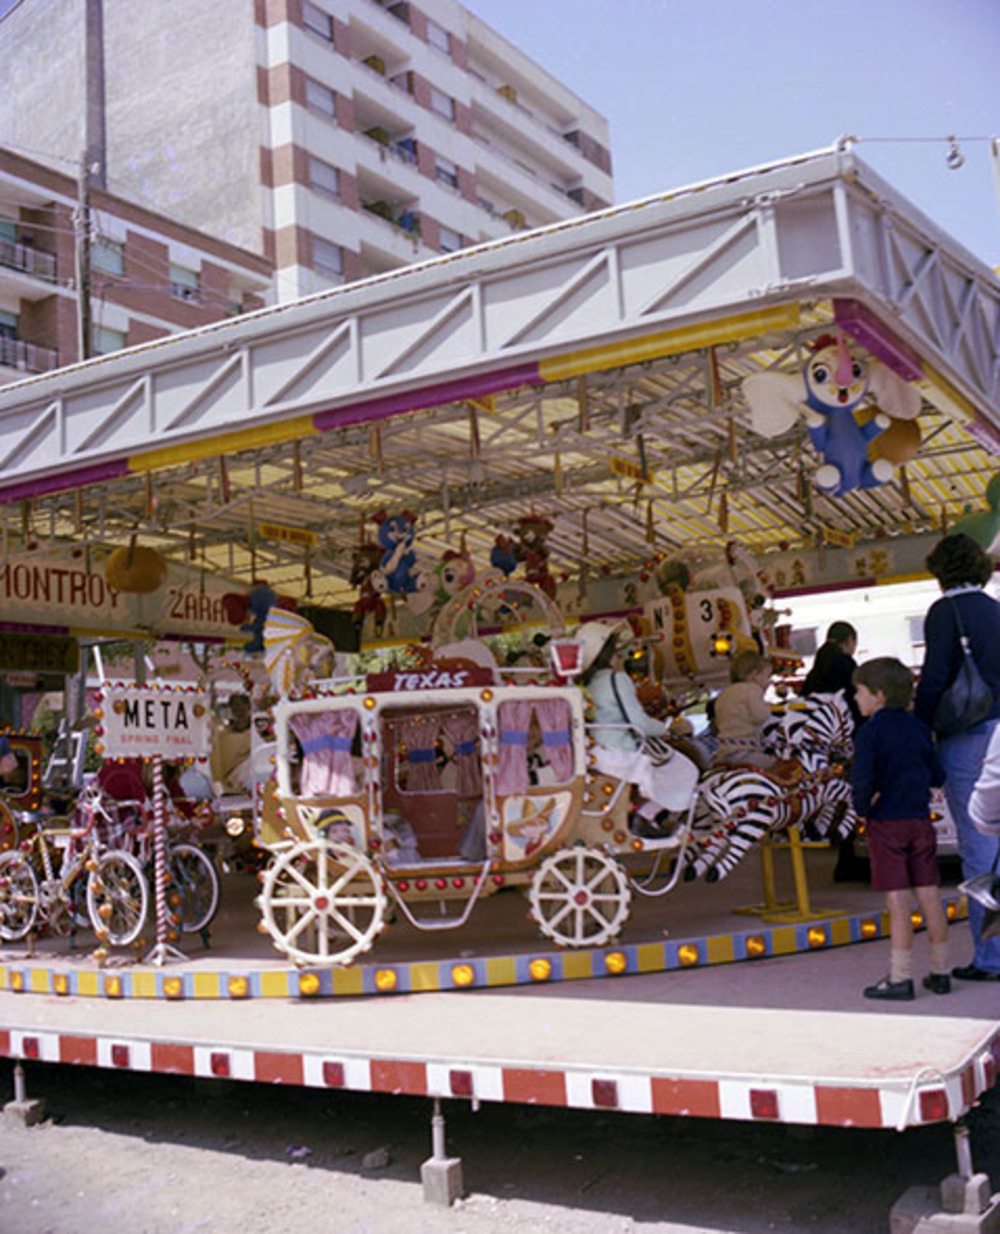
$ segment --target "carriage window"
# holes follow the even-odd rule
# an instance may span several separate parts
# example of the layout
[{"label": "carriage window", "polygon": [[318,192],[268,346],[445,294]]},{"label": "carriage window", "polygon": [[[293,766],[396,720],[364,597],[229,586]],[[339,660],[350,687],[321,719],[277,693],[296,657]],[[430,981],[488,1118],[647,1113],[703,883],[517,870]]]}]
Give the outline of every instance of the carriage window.
[{"label": "carriage window", "polygon": [[360,790],[359,760],[354,752],[360,753],[359,738],[359,714],[350,707],[336,710],[299,712],[290,717],[289,725],[299,743],[302,755],[300,792],[304,796],[331,796],[348,797],[356,795]]},{"label": "carriage window", "polygon": [[534,786],[567,783],[573,776],[573,745],[570,707],[566,700],[537,698],[524,701],[504,701],[499,708],[500,732],[500,754],[498,774],[498,788],[501,793],[527,792]]},{"label": "carriage window", "polygon": [[464,796],[474,796],[481,792],[480,750],[477,712],[471,706],[443,712],[414,715],[395,721],[395,783],[400,790],[407,793],[449,792]]}]

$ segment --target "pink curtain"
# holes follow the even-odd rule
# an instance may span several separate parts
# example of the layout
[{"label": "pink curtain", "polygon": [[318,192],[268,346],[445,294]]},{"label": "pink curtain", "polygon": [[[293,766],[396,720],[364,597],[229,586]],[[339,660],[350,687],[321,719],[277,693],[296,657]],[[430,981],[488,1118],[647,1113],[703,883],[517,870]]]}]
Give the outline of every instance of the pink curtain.
[{"label": "pink curtain", "polygon": [[457,777],[456,792],[459,797],[478,797],[482,791],[481,763],[478,756],[477,737],[477,716],[473,711],[450,713],[442,718],[442,729],[453,745]]},{"label": "pink curtain", "polygon": [[502,703],[499,709],[499,757],[497,787],[498,792],[504,795],[527,792],[529,785],[527,762],[527,745],[532,709],[532,702],[508,702]]},{"label": "pink curtain", "polygon": [[573,768],[570,710],[566,699],[553,699],[535,702],[535,712],[542,735],[544,753],[557,783],[565,783],[571,779]]},{"label": "pink curtain", "polygon": [[290,718],[289,724],[301,745],[303,756],[300,791],[303,796],[353,796],[357,790],[351,754],[353,738],[358,726],[358,715],[352,709],[325,712],[297,713]]},{"label": "pink curtain", "polygon": [[402,721],[399,727],[400,740],[406,744],[409,769],[406,787],[406,792],[440,792],[442,785],[435,755],[435,743],[439,729],[438,717],[417,716]]}]

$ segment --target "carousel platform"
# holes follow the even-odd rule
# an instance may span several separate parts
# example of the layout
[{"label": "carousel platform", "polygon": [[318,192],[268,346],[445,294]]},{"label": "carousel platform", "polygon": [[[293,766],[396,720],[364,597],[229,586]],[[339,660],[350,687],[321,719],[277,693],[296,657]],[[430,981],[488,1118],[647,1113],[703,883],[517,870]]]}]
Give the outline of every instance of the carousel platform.
[{"label": "carousel platform", "polygon": [[[357,997],[557,983],[698,969],[827,950],[888,937],[884,898],[861,882],[833,882],[834,853],[821,847],[803,851],[805,881],[797,885],[781,850],[750,855],[728,878],[714,884],[682,882],[660,897],[635,895],[630,918],[614,945],[580,950],[558,949],[541,936],[529,917],[526,898],[513,888],[483,900],[459,929],[420,931],[398,914],[365,955],[348,967],[292,965],[259,930],[260,915],[253,902],[259,886],[252,875],[224,875],[219,911],[206,941],[195,935],[183,936],[176,945],[184,957],[157,965],[149,961],[155,939],[147,938],[134,950],[115,950],[102,964],[96,960],[93,936],[83,931],[74,939],[45,936],[0,948],[0,991],[102,999],[231,1000]],[[947,885],[943,891],[950,920],[965,918],[964,898]]]},{"label": "carousel platform", "polygon": [[[862,885],[832,883],[832,853],[817,852],[809,864],[816,919],[800,923],[768,923],[739,911],[759,901],[760,881],[753,858],[721,884],[685,884],[660,901],[641,902],[617,946],[590,953],[551,952],[539,946],[519,895],[503,893],[484,905],[466,928],[453,936],[420,935],[398,920],[385,932],[370,962],[345,970],[289,969],[256,931],[252,879],[229,879],[210,950],[191,947],[185,960],[153,969],[118,958],[100,970],[84,949],[69,955],[66,940],[39,940],[32,955],[8,948],[0,972],[0,1054],[28,1067],[29,1088],[38,1088],[34,1063],[80,1064],[123,1070],[471,1100],[810,1124],[896,1128],[957,1119],[995,1082],[1000,1046],[996,985],[957,984],[950,998],[920,992],[914,1002],[888,1006],[863,1000],[861,989],[885,974],[889,947],[877,897]],[[954,960],[967,960],[966,927],[955,925]],[[961,915],[957,894],[945,888],[953,918]],[[917,971],[926,958],[926,939],[917,937]]]}]

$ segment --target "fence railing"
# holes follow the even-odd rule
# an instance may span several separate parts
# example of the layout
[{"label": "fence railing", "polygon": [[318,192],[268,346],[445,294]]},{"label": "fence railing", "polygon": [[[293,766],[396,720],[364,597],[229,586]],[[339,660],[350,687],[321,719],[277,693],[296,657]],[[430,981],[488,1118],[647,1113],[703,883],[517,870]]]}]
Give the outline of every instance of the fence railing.
[{"label": "fence railing", "polygon": [[17,339],[0,336],[0,367],[11,368],[33,373],[45,372],[58,367],[58,353],[53,349],[39,346]]},{"label": "fence railing", "polygon": [[47,281],[55,281],[57,274],[56,255],[0,237],[0,265],[34,275]]}]

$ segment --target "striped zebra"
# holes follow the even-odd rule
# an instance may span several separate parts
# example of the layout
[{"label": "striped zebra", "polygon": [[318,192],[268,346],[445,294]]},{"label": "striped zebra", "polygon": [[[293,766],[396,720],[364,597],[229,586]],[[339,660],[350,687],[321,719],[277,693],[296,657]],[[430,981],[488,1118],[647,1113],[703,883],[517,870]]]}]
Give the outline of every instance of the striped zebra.
[{"label": "striped zebra", "polygon": [[806,700],[769,726],[764,735],[774,753],[783,759],[795,757],[803,770],[800,778],[784,782],[766,770],[749,767],[717,768],[707,773],[699,787],[700,802],[687,855],[686,878],[704,877],[710,883],[726,876],[761,838],[798,824],[810,838],[833,838],[848,834],[855,824],[849,781],[844,776],[843,762],[852,753],[851,716],[841,694],[830,698]]}]

